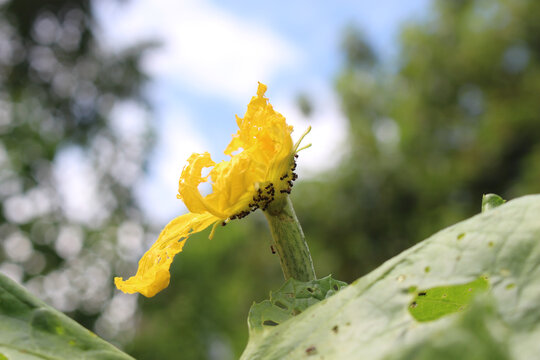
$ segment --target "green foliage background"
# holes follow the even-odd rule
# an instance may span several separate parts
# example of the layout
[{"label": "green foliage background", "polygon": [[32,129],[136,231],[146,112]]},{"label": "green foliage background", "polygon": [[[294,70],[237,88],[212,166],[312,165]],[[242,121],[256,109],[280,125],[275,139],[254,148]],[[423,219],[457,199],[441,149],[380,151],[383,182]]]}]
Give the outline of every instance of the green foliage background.
[{"label": "green foliage background", "polygon": [[[291,195],[312,252],[317,274],[351,282],[379,265],[387,259],[445,227],[479,212],[482,194],[493,192],[508,200],[529,193],[540,193],[540,27],[540,2],[533,0],[435,0],[428,19],[404,28],[401,35],[401,49],[394,62],[378,58],[358,29],[350,28],[343,35],[344,62],[335,84],[350,126],[347,158],[333,171],[309,182],[300,182]],[[126,351],[138,359],[197,359],[237,359],[247,342],[247,313],[252,302],[263,300],[283,283],[278,258],[271,254],[268,229],[261,214],[219,229],[214,240],[207,240],[207,232],[193,236],[173,265],[171,286],[152,299],[139,298],[140,309],[136,334],[132,341],[124,344]],[[10,158],[10,172],[2,168],[1,184],[19,178],[21,195],[51,178],[37,165],[53,161],[63,146],[75,144],[91,154],[93,140],[103,135],[118,149],[122,149],[106,120],[109,112],[80,111],[77,99],[57,97],[26,57],[18,62],[1,63],[2,101],[44,111],[65,130],[61,138],[47,137],[30,120],[29,112],[18,119],[15,114],[9,131],[0,131],[0,140]],[[138,98],[144,78],[137,66],[141,48],[120,58],[111,58],[94,47],[90,1],[51,1],[40,7],[28,5],[28,1],[15,0],[4,10],[2,21],[11,24],[24,46],[45,46],[32,37],[31,27],[43,10],[62,18],[73,6],[86,15],[79,45],[70,52],[54,44],[48,45],[68,70],[76,58],[94,61],[100,75],[90,80],[98,93],[89,109],[99,108],[100,99]],[[112,189],[116,201],[109,221],[93,227],[82,227],[90,254],[107,254],[109,274],[118,273],[130,260],[109,256],[113,247],[96,244],[114,244],[118,227],[128,219],[146,227],[132,199],[130,184],[123,184],[106,170],[100,178],[104,188]],[[53,244],[39,241],[36,235],[57,231],[71,220],[59,209],[23,223],[12,222],[3,213],[8,196],[2,195],[0,237],[17,230],[33,241],[34,250],[43,253],[48,265],[37,274],[25,270],[23,281],[42,278],[68,268],[69,263],[55,252]],[[68,313],[92,329],[103,308],[105,312],[114,294],[108,287],[99,307],[86,307],[79,301]],[[309,94],[301,96],[301,108],[310,109]],[[40,145],[35,152],[26,151],[30,142]],[[145,160],[143,156],[135,161],[142,170]],[[122,77],[113,76],[121,69]]]},{"label": "green foliage background", "polygon": [[[351,127],[350,155],[336,177],[321,178],[320,183],[308,184],[301,189],[298,213],[304,226],[312,230],[309,240],[325,246],[323,252],[337,261],[330,270],[339,278],[350,281],[398,252],[442,228],[478,212],[482,194],[492,192],[506,199],[540,191],[540,115],[538,103],[540,65],[538,49],[540,6],[536,1],[436,1],[428,21],[406,27],[401,35],[401,50],[397,60],[399,70],[393,73],[376,61],[361,37],[350,35],[346,44],[348,59],[336,83]],[[342,210],[327,212],[328,207]],[[311,209],[320,209],[318,214]]]}]

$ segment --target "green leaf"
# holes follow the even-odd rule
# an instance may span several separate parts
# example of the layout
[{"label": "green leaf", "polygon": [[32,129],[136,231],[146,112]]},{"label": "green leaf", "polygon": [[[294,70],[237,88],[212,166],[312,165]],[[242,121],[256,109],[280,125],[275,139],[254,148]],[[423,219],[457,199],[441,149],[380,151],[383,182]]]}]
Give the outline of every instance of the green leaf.
[{"label": "green leaf", "polygon": [[260,303],[254,303],[249,311],[248,322],[250,335],[264,331],[280,324],[292,317],[301,313],[311,306],[331,296],[347,285],[345,282],[333,279],[330,275],[323,278],[306,282],[302,282],[294,279],[289,279],[275,292],[270,292],[270,300],[265,300]]},{"label": "green leaf", "polygon": [[[540,194],[516,199],[443,230],[386,262],[374,271],[359,279],[333,296],[310,307],[300,314],[262,332],[252,332],[242,359],[299,359],[303,358],[354,359],[534,359],[540,352],[540,243]],[[419,289],[426,289],[436,296],[441,291],[451,289],[465,304],[470,303],[468,310],[455,312],[446,310],[417,318],[410,312],[410,305],[421,296]],[[464,301],[462,291],[472,284],[478,295]],[[482,275],[489,277],[489,287],[486,280],[481,280]],[[424,305],[434,311],[436,304]]]},{"label": "green leaf", "polygon": [[70,360],[74,359],[97,360],[122,360],[134,359],[98,337],[65,315],[49,306],[29,293],[25,289],[0,273],[0,360],[34,360],[38,359],[57,360],[63,359]]},{"label": "green leaf", "polygon": [[418,321],[431,321],[452,313],[465,310],[473,299],[473,296],[480,291],[486,291],[489,287],[487,276],[482,276],[471,282],[462,285],[444,286],[418,291],[415,297],[409,306],[409,311],[414,318]]},{"label": "green leaf", "polygon": [[484,194],[482,198],[482,212],[484,212],[490,210],[499,206],[505,203],[507,201],[498,195],[494,194]]}]

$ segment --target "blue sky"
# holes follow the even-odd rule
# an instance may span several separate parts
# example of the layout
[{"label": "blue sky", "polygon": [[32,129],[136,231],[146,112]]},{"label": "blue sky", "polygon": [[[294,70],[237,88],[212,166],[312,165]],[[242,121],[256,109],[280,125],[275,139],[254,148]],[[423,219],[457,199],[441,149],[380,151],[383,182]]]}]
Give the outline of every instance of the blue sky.
[{"label": "blue sky", "polygon": [[[382,59],[390,63],[397,53],[397,38],[401,25],[406,21],[426,18],[431,0],[327,1],[304,0],[255,2],[251,1],[167,0],[132,0],[123,3],[101,0],[96,7],[102,31],[103,44],[112,51],[146,39],[159,39],[163,45],[145,56],[144,67],[152,79],[147,91],[156,112],[148,118],[157,131],[158,143],[152,155],[148,177],[140,181],[137,190],[142,205],[151,220],[160,225],[186,210],[176,196],[178,178],[188,156],[193,152],[210,151],[215,161],[224,159],[222,152],[236,130],[234,115],[243,116],[248,102],[255,93],[258,80],[268,85],[267,95],[277,111],[281,112],[295,128],[294,138],[298,137],[310,123],[314,128],[307,141],[314,145],[303,154],[299,167],[300,175],[308,177],[331,167],[346,150],[347,125],[333,90],[333,83],[342,62],[340,47],[343,31],[349,25],[354,25],[363,31]],[[316,111],[308,121],[294,105],[299,92],[308,94],[314,103]],[[134,118],[142,116],[133,106],[125,106],[116,115],[125,128],[140,123]]]}]

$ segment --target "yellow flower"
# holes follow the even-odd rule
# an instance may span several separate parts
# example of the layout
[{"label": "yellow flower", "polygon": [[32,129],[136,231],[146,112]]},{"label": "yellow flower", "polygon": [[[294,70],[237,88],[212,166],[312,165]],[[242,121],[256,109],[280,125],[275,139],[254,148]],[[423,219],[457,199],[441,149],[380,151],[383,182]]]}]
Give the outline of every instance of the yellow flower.
[{"label": "yellow flower", "polygon": [[[239,129],[226,149],[225,154],[230,156],[231,160],[215,163],[208,152],[201,154],[195,153],[190,156],[180,178],[178,198],[183,200],[190,213],[176,218],[166,225],[153,245],[142,257],[136,275],[126,280],[118,277],[114,279],[116,287],[126,293],[138,292],[148,297],[153,296],[168,286],[170,279],[169,269],[175,255],[182,251],[183,246],[190,235],[201,231],[212,225],[211,239],[218,224],[225,224],[232,220],[242,218],[259,208],[265,210],[271,205],[279,204],[288,194],[296,177],[294,170],[296,166],[295,158],[300,142],[310,129],[293,145],[291,135],[293,128],[287,124],[285,118],[272,107],[264,96],[267,87],[259,82],[257,94],[249,103],[244,118],[236,118]],[[211,182],[213,192],[203,197],[197,186],[204,182]],[[208,176],[202,176],[202,169],[212,167]]]}]

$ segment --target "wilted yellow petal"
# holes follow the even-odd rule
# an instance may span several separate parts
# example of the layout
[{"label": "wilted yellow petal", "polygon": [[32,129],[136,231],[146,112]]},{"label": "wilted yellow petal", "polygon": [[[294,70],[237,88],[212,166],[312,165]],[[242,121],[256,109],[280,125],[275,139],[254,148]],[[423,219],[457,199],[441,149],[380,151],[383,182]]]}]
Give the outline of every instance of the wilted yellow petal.
[{"label": "wilted yellow petal", "polygon": [[220,218],[225,216],[211,203],[204,199],[199,190],[198,187],[202,182],[207,182],[207,177],[202,177],[202,169],[216,165],[214,164],[209,153],[207,152],[201,154],[193,153],[188,160],[188,164],[183,169],[179,182],[179,193],[176,198],[182,199],[190,212],[199,213],[209,212]]},{"label": "wilted yellow petal", "polygon": [[220,219],[208,214],[199,214],[189,213],[178,217],[173,220],[164,228],[156,241],[153,245],[143,256],[139,262],[139,266],[136,275],[124,281],[121,277],[115,277],[115,283],[116,287],[126,293],[133,293],[138,292],[148,297],[151,297],[168,286],[170,278],[169,269],[174,257],[177,253],[181,252],[186,240],[191,234],[199,232],[205,229]]},{"label": "wilted yellow petal", "polygon": [[[221,221],[225,224],[232,220],[244,217],[258,208],[265,210],[275,199],[284,199],[296,178],[294,157],[299,145],[293,145],[291,135],[293,128],[287,124],[285,118],[272,107],[264,96],[267,86],[259,83],[257,94],[251,99],[244,117],[235,117],[239,128],[224,153],[231,157],[229,161],[214,162],[208,152],[200,154],[192,154],[183,170],[179,181],[178,198],[183,200],[190,213],[176,218],[167,225],[156,242],[140,261],[136,275],[125,281],[119,278],[115,278],[115,284],[120,290],[130,293],[138,292],[150,297],[168,286],[170,278],[169,268],[175,255],[180,252],[188,236],[192,233],[200,231],[214,223]],[[199,185],[205,182],[210,182],[213,190],[210,194],[203,196],[199,190]],[[211,168],[207,175],[203,176],[204,168]]]}]

